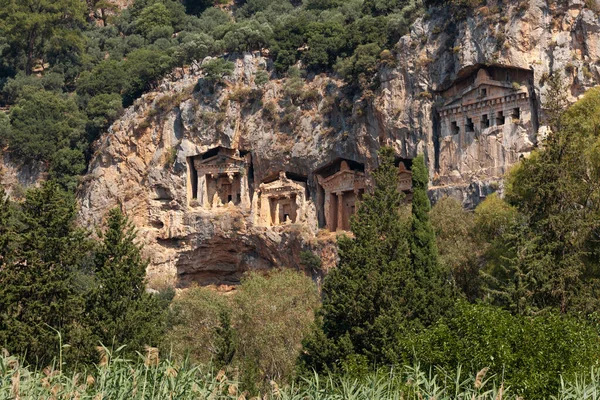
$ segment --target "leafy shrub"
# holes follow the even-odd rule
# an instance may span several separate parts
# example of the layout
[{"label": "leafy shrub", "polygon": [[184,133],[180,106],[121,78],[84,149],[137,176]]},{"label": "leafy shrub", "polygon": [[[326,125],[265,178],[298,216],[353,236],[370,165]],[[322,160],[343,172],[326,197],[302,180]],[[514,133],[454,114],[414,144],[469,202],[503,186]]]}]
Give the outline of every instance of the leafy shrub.
[{"label": "leafy shrub", "polygon": [[232,74],[234,69],[234,65],[233,63],[222,58],[214,58],[202,64],[202,68],[205,75],[205,79],[210,82],[215,83],[221,82],[225,76],[228,76]]},{"label": "leafy shrub", "polygon": [[258,70],[255,76],[255,84],[260,87],[264,86],[269,80],[269,75],[266,71],[262,70]]},{"label": "leafy shrub", "polygon": [[233,320],[236,327],[238,342],[236,358],[242,365],[241,370],[256,368],[260,378],[282,382],[288,381],[294,371],[296,360],[300,352],[302,339],[308,332],[313,320],[313,312],[318,303],[316,287],[310,279],[302,274],[291,270],[285,269],[269,275],[250,274],[243,280],[238,293],[233,297],[234,305]]},{"label": "leafy shrub", "polygon": [[265,103],[262,109],[263,115],[265,117],[270,120],[275,121],[278,119],[277,109],[277,105],[274,101],[270,101],[266,103]]},{"label": "leafy shrub", "polygon": [[213,360],[218,363],[219,359],[225,358],[221,355],[229,352],[227,344],[221,334],[226,317],[231,315],[231,306],[226,296],[206,288],[193,287],[187,290],[181,295],[175,298],[172,304],[168,321],[170,329],[166,339],[166,343],[177,357],[189,357],[192,362],[207,363]]},{"label": "leafy shrub", "polygon": [[476,227],[473,214],[463,209],[462,205],[458,200],[448,197],[440,200],[433,206],[430,215],[431,221],[435,231],[440,261],[451,273],[455,283],[468,299],[473,300],[478,298],[480,289],[479,266],[482,244],[475,235]]},{"label": "leafy shrub", "polygon": [[11,129],[8,133],[7,141],[12,152],[26,160],[36,160],[49,161],[58,150],[77,145],[83,138],[86,118],[84,114],[80,112],[74,100],[65,96],[42,90],[30,94],[21,98],[10,110]]},{"label": "leafy shrub", "polygon": [[458,365],[462,365],[468,374],[475,373],[484,366],[489,367],[491,372],[503,377],[507,384],[515,392],[529,399],[543,399],[558,391],[560,387],[560,375],[569,378],[589,370],[592,366],[596,366],[600,359],[600,342],[595,328],[573,318],[551,314],[532,317],[515,316],[506,311],[494,307],[481,305],[463,304],[459,305],[456,317],[445,320],[431,329],[404,342],[408,354],[414,354],[427,365],[435,365],[451,372]]},{"label": "leafy shrub", "polygon": [[313,252],[308,250],[300,252],[300,260],[301,264],[308,268],[311,272],[315,273],[317,272],[321,272],[322,264],[322,259]]},{"label": "leafy shrub", "polygon": [[313,321],[313,311],[319,302],[315,285],[309,278],[300,273],[288,269],[274,272],[266,276],[254,273],[244,277],[240,286],[231,296],[220,295],[207,288],[191,288],[174,300],[170,320],[171,330],[168,335],[167,344],[172,346],[175,355],[181,358],[189,354],[195,362],[207,363],[213,360],[220,366],[227,365],[239,368],[246,386],[251,388],[256,384],[273,379],[279,382],[286,382],[291,378],[301,346],[301,341]]}]

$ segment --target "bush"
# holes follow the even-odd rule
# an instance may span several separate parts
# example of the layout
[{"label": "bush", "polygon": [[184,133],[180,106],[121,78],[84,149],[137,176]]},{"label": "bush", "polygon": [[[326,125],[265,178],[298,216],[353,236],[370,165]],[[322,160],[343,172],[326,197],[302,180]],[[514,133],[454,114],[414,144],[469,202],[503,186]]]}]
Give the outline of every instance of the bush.
[{"label": "bush", "polygon": [[173,351],[177,358],[189,357],[190,361],[197,363],[206,364],[213,360],[217,361],[226,357],[221,356],[229,352],[225,339],[222,335],[223,323],[231,313],[231,305],[227,297],[207,288],[194,287],[187,290],[172,302],[168,324],[171,327],[166,339],[166,343]]},{"label": "bush", "polygon": [[205,79],[210,82],[215,83],[221,82],[225,76],[228,76],[232,74],[234,70],[234,65],[233,63],[222,58],[214,58],[202,64],[202,68],[205,75]]},{"label": "bush", "polygon": [[204,363],[213,361],[219,366],[228,365],[239,368],[246,386],[253,390],[256,383],[265,383],[272,379],[278,382],[290,382],[301,346],[301,341],[313,321],[313,312],[318,303],[316,287],[312,281],[301,273],[290,270],[282,270],[265,275],[254,273],[245,276],[237,291],[230,296],[220,295],[208,288],[191,288],[173,301],[170,319],[171,330],[168,335],[167,344],[172,346],[174,354],[181,358],[189,354],[193,361]]},{"label": "bush", "polygon": [[508,312],[491,306],[462,304],[457,307],[457,314],[453,318],[447,319],[423,333],[403,342],[408,354],[415,354],[419,360],[428,365],[435,365],[451,372],[460,364],[468,373],[475,373],[483,367],[490,367],[490,372],[503,377],[512,390],[528,399],[544,399],[557,392],[560,387],[560,375],[568,378],[587,371],[593,366],[598,365],[600,358],[600,345],[597,329],[577,319],[550,314],[534,317],[513,316]]},{"label": "bush", "polygon": [[58,150],[74,146],[80,142],[83,138],[86,119],[84,114],[80,112],[74,100],[55,93],[41,90],[23,97],[11,108],[10,117],[12,128],[8,133],[7,141],[11,151],[27,160],[33,160],[50,161]]},{"label": "bush", "polygon": [[300,352],[302,339],[307,334],[313,320],[313,312],[319,303],[315,284],[307,277],[300,273],[288,269],[279,271],[268,276],[253,274],[247,275],[234,298],[234,324],[237,330],[238,340],[236,359],[242,365],[241,372],[257,368],[260,378],[280,382],[288,382],[294,370],[296,360]]},{"label": "bush", "polygon": [[454,198],[445,198],[438,201],[432,209],[430,213],[431,222],[434,228],[439,251],[440,261],[452,274],[455,283],[468,299],[473,300],[479,296],[479,258],[481,254],[481,246],[474,234],[476,225],[474,221],[473,214],[463,209],[462,204]]}]

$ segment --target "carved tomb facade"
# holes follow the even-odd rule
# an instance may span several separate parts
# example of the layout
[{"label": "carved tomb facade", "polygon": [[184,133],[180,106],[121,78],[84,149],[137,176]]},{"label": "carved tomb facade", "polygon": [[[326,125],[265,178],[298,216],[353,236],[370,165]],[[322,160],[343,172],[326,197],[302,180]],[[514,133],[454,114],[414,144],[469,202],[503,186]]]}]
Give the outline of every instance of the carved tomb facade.
[{"label": "carved tomb facade", "polygon": [[297,181],[287,178],[286,173],[281,171],[277,180],[265,183],[261,183],[254,196],[253,207],[256,225],[268,227],[293,223],[302,223],[306,221],[307,214],[306,191],[306,183]]},{"label": "carved tomb facade", "polygon": [[339,171],[327,177],[317,175],[318,182],[324,190],[324,215],[327,229],[333,232],[340,230],[350,230],[350,216],[355,212],[357,204],[360,200],[365,190],[365,174],[361,171],[351,169],[347,161],[341,160]]},{"label": "carved tomb facade", "polygon": [[[507,67],[494,66],[474,68],[476,72],[461,78],[441,94],[443,105],[438,109],[439,123],[438,129],[439,145],[436,155],[439,175],[452,177],[466,174],[471,175],[473,171],[489,176],[500,176],[525,153],[531,151],[537,128],[537,107],[532,87],[533,71]],[[451,182],[437,182],[443,184]]]},{"label": "carved tomb facade", "polygon": [[250,208],[250,197],[248,179],[249,156],[245,157],[240,156],[240,151],[219,147],[201,155],[188,159],[188,195],[190,206],[198,205],[206,209],[210,209],[231,203],[246,209]]}]

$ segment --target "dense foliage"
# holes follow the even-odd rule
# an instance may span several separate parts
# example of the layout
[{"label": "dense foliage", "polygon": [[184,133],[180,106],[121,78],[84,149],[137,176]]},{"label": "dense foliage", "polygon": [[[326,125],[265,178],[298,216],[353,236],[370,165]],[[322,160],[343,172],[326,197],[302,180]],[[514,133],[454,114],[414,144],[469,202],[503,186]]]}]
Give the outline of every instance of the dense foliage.
[{"label": "dense foliage", "polygon": [[[310,0],[302,2],[289,0],[246,0],[233,7],[219,8],[220,1],[136,0],[129,8],[121,10],[106,0],[0,0],[0,105],[9,107],[9,124],[0,123],[0,141],[18,158],[27,162],[35,160],[45,163],[54,178],[66,189],[74,189],[90,155],[90,144],[143,92],[152,88],[164,75],[175,67],[201,62],[205,57],[269,48],[278,75],[284,73],[299,61],[308,72],[336,71],[352,85],[365,89],[377,84],[376,72],[379,61],[392,62],[390,50],[421,10],[421,2],[417,0],[362,1]],[[216,81],[232,67],[231,63],[218,59],[204,66],[207,80]]]},{"label": "dense foliage", "polygon": [[[377,71],[383,64],[394,64],[393,46],[424,7],[449,6],[456,20],[484,4],[484,0],[247,0],[232,5],[225,1],[136,0],[124,11],[103,0],[0,0],[0,145],[23,163],[41,162],[51,179],[13,203],[0,189],[0,345],[37,368],[59,361],[58,368],[97,360],[96,345],[105,344],[103,365],[96,376],[105,395],[137,396],[139,382],[151,383],[158,396],[174,396],[182,389],[199,396],[209,393],[238,398],[238,385],[254,393],[264,389],[267,381],[294,382],[294,367],[311,376],[306,385],[320,394],[349,398],[349,393],[387,379],[384,390],[418,396],[441,398],[448,393],[431,391],[438,381],[416,369],[393,376],[371,375],[372,368],[406,365],[416,357],[429,371],[438,371],[444,382],[462,384],[459,365],[472,377],[483,367],[489,368],[490,383],[511,385],[512,391],[527,398],[546,398],[560,391],[561,377],[572,379],[599,364],[600,231],[600,89],[593,89],[568,110],[558,74],[547,79],[545,115],[552,130],[540,149],[514,167],[506,181],[505,198],[492,194],[471,213],[453,199],[441,199],[431,211],[427,194],[428,172],[422,155],[412,160],[412,205],[407,205],[399,191],[392,149],[382,149],[379,169],[373,172],[374,191],[365,195],[351,223],[352,237],[339,237],[339,265],[322,282],[322,308],[315,313],[319,300],[311,279],[291,272],[247,276],[235,294],[225,297],[205,288],[194,288],[179,296],[167,312],[173,292],[151,297],[144,289],[145,266],[132,226],[117,209],[111,212],[99,241],[75,224],[76,207],[72,193],[90,157],[91,144],[137,98],[175,67],[198,63],[208,56],[218,56],[202,64],[205,79],[215,90],[234,69],[226,53],[269,49],[275,71],[260,71],[255,82],[261,87],[273,76],[288,75],[283,93],[290,110],[296,109],[306,74],[333,71],[346,80],[351,90],[370,91],[378,86]],[[29,380],[14,359],[0,358],[0,391],[14,397],[23,372],[23,386],[33,398],[49,390],[61,391],[77,379],[57,373]],[[173,348],[173,359],[214,365],[237,375],[235,383],[222,376],[212,381],[197,368],[146,360],[146,366],[131,371],[132,363],[119,358],[141,352],[145,345]],[[316,275],[322,274],[319,258],[305,251],[301,262]],[[349,379],[331,376],[323,390],[317,373],[349,374]],[[484,389],[471,380],[463,398],[471,398]],[[82,396],[94,397],[101,391],[88,380]],[[290,396],[311,397],[300,389],[290,389]],[[386,398],[365,390],[366,398]],[[498,399],[497,388],[485,395]],[[49,384],[52,379],[63,380],[58,387]]]},{"label": "dense foliage", "polygon": [[0,248],[0,345],[36,365],[49,365],[60,351],[64,352],[65,359],[76,361],[97,361],[95,347],[103,344],[110,347],[126,345],[129,353],[142,350],[145,345],[156,345],[163,329],[164,306],[145,293],[145,262],[141,259],[139,247],[133,243],[135,237],[124,216],[117,210],[113,210],[108,220],[108,228],[101,243],[89,240],[89,234],[75,225],[75,202],[73,196],[62,190],[56,183],[49,181],[40,188],[28,190],[23,203],[14,203],[4,199],[4,191],[0,208]]},{"label": "dense foliage", "polygon": [[422,330],[452,311],[452,299],[447,278],[438,262],[435,238],[428,216],[429,202],[427,195],[427,172],[422,155],[415,159],[413,176],[414,198],[410,221],[402,217],[403,195],[397,190],[398,180],[392,148],[383,148],[380,154],[380,166],[372,173],[375,184],[374,193],[365,195],[351,221],[353,237],[342,237],[338,240],[340,261],[337,268],[328,274],[323,283],[323,303],[319,316],[319,324],[312,335],[305,340],[305,350],[300,358],[304,369],[329,370],[350,370],[380,363],[393,363],[406,356],[399,344],[404,338]]},{"label": "dense foliage", "polygon": [[176,358],[187,358],[197,363],[207,364],[211,362],[218,367],[237,368],[245,388],[256,391],[255,385],[274,380],[281,384],[286,382],[293,376],[296,360],[301,348],[301,342],[313,320],[313,313],[319,303],[315,284],[307,277],[292,270],[281,270],[265,276],[254,273],[246,276],[237,291],[228,297],[207,288],[191,288],[173,301],[169,321],[172,328],[166,340],[168,348],[172,348]]}]

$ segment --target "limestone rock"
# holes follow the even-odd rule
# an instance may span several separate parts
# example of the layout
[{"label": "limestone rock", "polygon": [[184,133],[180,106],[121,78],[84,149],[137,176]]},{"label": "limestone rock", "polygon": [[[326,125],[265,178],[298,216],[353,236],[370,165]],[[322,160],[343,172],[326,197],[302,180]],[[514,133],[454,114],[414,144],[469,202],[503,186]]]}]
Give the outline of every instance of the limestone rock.
[{"label": "limestone rock", "polygon": [[[441,9],[415,22],[410,31],[395,46],[395,65],[380,66],[380,88],[371,95],[350,94],[341,80],[329,74],[308,77],[299,97],[286,102],[288,80],[276,77],[270,60],[257,53],[227,56],[235,65],[233,76],[214,88],[203,80],[201,68],[178,69],[155,90],[140,97],[96,144],[96,152],[78,196],[81,206],[81,222],[87,225],[100,224],[110,207],[120,206],[134,221],[151,262],[149,277],[167,275],[182,287],[192,282],[224,284],[236,283],[244,271],[284,267],[301,268],[300,252],[311,249],[323,259],[325,270],[336,263],[335,235],[316,229],[326,227],[323,190],[314,173],[338,160],[348,160],[361,166],[367,188],[380,145],[390,144],[405,165],[422,151],[430,169],[432,200],[448,195],[458,197],[465,206],[473,207],[492,191],[502,191],[502,177],[509,167],[539,144],[538,133],[546,132],[542,107],[546,94],[545,81],[550,73],[561,72],[572,102],[597,83],[600,71],[595,63],[600,56],[600,24],[597,14],[579,1],[558,4],[550,0],[532,0],[506,3],[500,12],[493,12],[494,0],[458,22]],[[528,71],[527,92],[531,115],[501,127],[477,114],[479,134],[466,141],[441,134],[440,109],[447,99],[443,94],[482,69],[496,67]],[[222,146],[252,158],[246,172],[249,205],[236,204],[236,197],[216,197],[224,205],[207,208],[190,194],[191,176],[190,161]],[[282,223],[281,214],[266,224],[266,213],[256,220],[260,183],[268,183],[282,171],[300,179],[306,189],[306,216],[302,223]],[[260,89],[253,81],[257,71],[267,69],[272,79]],[[502,115],[489,115],[490,121],[499,121]],[[283,211],[286,202],[271,209]]]}]

